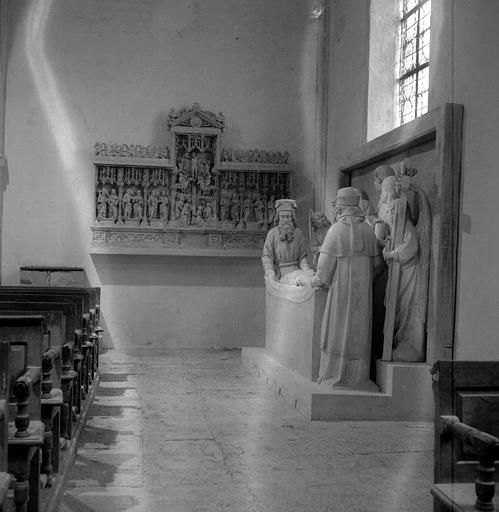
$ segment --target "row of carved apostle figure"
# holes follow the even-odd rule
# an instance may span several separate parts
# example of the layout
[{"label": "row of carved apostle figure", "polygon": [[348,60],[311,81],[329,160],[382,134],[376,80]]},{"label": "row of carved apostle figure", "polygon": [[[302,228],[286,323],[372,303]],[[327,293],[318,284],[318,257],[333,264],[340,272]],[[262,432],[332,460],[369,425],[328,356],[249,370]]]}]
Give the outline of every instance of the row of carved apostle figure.
[{"label": "row of carved apostle figure", "polygon": [[370,380],[370,364],[373,309],[373,283],[386,282],[384,293],[386,310],[384,321],[384,355],[388,360],[406,362],[420,362],[425,360],[426,318],[428,287],[431,219],[428,199],[422,190],[408,181],[409,174],[402,166],[402,172],[397,175],[392,167],[384,165],[374,169],[375,186],[381,195],[376,210],[358,189],[348,187],[338,190],[335,205],[335,218],[332,224],[322,215],[311,216],[311,240],[314,257],[313,269],[308,263],[305,237],[296,225],[295,216],[296,203],[291,200],[277,202],[278,224],[268,233],[262,256],[266,279],[275,279],[285,285],[308,285],[329,290],[321,331],[321,355],[319,383],[338,388],[373,390],[378,388]]},{"label": "row of carved apostle figure", "polygon": [[154,189],[143,197],[141,189],[127,188],[123,194],[118,195],[116,189],[112,188],[110,194],[106,188],[100,188],[97,193],[97,220],[111,219],[116,222],[120,217],[124,220],[143,220],[144,218],[153,219],[168,220],[170,207],[169,209],[170,202],[166,190],[158,190]]},{"label": "row of carved apostle figure", "polygon": [[[175,220],[181,226],[202,226],[208,222],[218,220],[215,198],[211,197],[200,197],[194,205],[190,193],[183,190],[177,191],[172,205],[167,190],[163,189],[154,189],[144,193],[139,189],[129,187],[123,192],[118,194],[116,188],[108,189],[103,187],[97,190],[96,207],[97,220],[127,221],[132,220],[140,221],[147,220],[151,221],[158,220],[162,221]],[[230,222],[236,227],[246,228],[249,223],[256,223],[257,227],[264,228],[273,223],[276,215],[275,206],[275,195],[271,195],[267,202],[262,194],[242,194],[224,190],[220,198],[220,211],[219,220]]]}]

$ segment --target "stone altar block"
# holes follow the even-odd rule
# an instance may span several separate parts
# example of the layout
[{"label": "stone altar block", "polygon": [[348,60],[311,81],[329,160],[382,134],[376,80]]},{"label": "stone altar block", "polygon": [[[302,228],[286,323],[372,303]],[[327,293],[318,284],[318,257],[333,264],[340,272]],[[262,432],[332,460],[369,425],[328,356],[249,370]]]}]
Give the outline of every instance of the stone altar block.
[{"label": "stone altar block", "polygon": [[294,286],[283,284],[271,279],[266,279],[266,351],[268,355],[293,372],[311,381],[317,380],[320,360],[320,339],[321,325],[327,294],[326,290],[318,289],[313,289],[309,286]]}]

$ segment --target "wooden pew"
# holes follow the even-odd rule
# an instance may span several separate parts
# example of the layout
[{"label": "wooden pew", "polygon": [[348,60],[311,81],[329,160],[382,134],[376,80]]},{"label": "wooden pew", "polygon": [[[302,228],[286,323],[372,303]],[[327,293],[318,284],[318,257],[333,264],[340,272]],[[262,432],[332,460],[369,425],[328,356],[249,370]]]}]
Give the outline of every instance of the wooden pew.
[{"label": "wooden pew", "polygon": [[68,288],[12,287],[0,287],[0,301],[30,302],[37,301],[42,301],[46,303],[56,303],[63,302],[74,305],[75,309],[75,322],[74,337],[75,341],[73,349],[74,369],[78,375],[78,389],[75,395],[75,404],[78,414],[81,409],[81,402],[84,398],[88,390],[88,367],[90,343],[88,341],[88,321],[85,316],[90,314],[85,312],[89,307],[90,301],[88,297],[89,291],[79,293],[67,292]]},{"label": "wooden pew", "polygon": [[7,493],[11,479],[8,469],[8,400],[9,396],[8,391],[9,360],[9,353],[10,347],[8,342],[4,341],[0,341],[0,511],[6,511]]},{"label": "wooden pew", "polygon": [[99,336],[93,331],[100,326],[96,326],[96,320],[99,316],[100,308],[100,288],[39,287],[35,286],[0,286],[0,299],[3,294],[27,294],[40,295],[45,298],[59,296],[71,297],[76,300],[81,299],[82,303],[82,356],[83,378],[84,394],[88,393],[88,389],[91,382],[95,377],[97,369]]},{"label": "wooden pew", "polygon": [[15,512],[38,512],[40,508],[40,449],[43,443],[45,427],[41,420],[41,365],[45,328],[43,316],[39,315],[26,316],[0,316],[0,340],[10,342],[8,373],[9,394],[8,472],[15,476],[14,493]]},{"label": "wooden pew", "polygon": [[[56,359],[50,375],[55,387],[61,389],[63,397],[60,426],[60,436],[69,441],[72,437],[73,405],[76,401],[73,395],[76,391],[77,385],[77,373],[73,370],[74,366],[73,357],[75,332],[70,330],[75,324],[75,308],[73,304],[61,303],[17,302],[0,302],[0,315],[12,314],[16,315],[27,314],[42,314],[45,319],[47,328],[50,333],[50,346],[59,346],[61,353]],[[62,331],[62,339],[59,339],[59,331]],[[52,393],[48,389],[45,394]],[[60,316],[62,314],[62,323]]]},{"label": "wooden pew", "polygon": [[495,465],[499,458],[499,361],[439,361],[434,365],[435,419],[435,449],[434,484],[431,490],[434,500],[434,512],[469,512],[475,510],[494,511],[495,477]]},{"label": "wooden pew", "polygon": [[[53,486],[52,470],[58,471],[61,429],[61,410],[63,406],[62,375],[62,348],[64,344],[63,329],[63,315],[61,311],[45,311],[31,310],[29,314],[43,316],[46,330],[44,334],[42,347],[41,396],[41,416],[45,427],[44,440],[42,448],[42,466],[41,471],[45,478],[45,485]],[[1,316],[22,316],[26,312],[14,310],[0,310]]]}]

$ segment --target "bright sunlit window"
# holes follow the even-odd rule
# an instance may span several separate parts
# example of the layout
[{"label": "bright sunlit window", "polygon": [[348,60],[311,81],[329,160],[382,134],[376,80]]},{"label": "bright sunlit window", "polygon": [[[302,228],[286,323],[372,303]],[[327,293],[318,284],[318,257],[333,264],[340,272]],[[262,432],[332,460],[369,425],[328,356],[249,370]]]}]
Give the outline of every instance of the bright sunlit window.
[{"label": "bright sunlit window", "polygon": [[428,108],[429,80],[431,0],[399,0],[400,26],[400,38],[399,43],[400,51],[398,77],[399,116],[400,124],[404,124],[427,112]]}]

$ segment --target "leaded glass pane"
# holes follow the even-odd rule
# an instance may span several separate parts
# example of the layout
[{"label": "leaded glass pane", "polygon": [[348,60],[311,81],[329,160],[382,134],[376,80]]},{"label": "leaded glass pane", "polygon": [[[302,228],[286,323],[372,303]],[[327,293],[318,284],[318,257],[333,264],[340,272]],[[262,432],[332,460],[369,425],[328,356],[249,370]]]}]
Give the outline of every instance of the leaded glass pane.
[{"label": "leaded glass pane", "polygon": [[430,38],[431,0],[400,0],[400,54],[399,77],[399,100],[400,120],[402,124],[426,112],[428,108]]},{"label": "leaded glass pane", "polygon": [[416,110],[416,91],[417,81],[414,74],[405,79],[400,82],[400,111],[402,122],[402,124],[410,120],[414,119]]},{"label": "leaded glass pane", "polygon": [[416,117],[417,117],[427,112],[428,108],[429,79],[429,67],[426,67],[419,72],[417,82],[417,110]]},{"label": "leaded glass pane", "polygon": [[403,3],[403,7],[402,14],[405,15],[415,7],[418,5],[419,1],[420,0],[404,0]]}]

